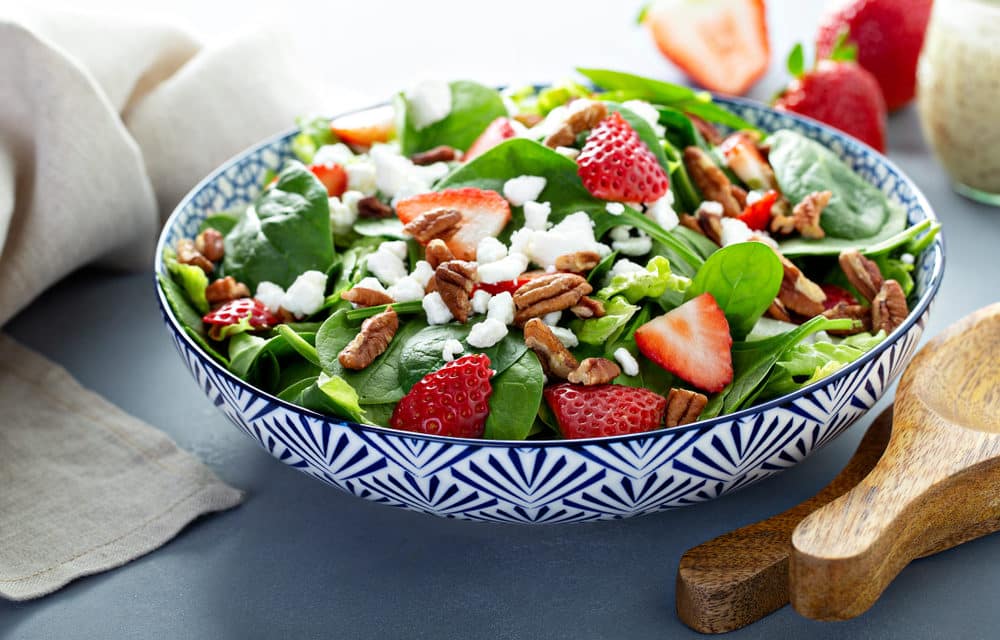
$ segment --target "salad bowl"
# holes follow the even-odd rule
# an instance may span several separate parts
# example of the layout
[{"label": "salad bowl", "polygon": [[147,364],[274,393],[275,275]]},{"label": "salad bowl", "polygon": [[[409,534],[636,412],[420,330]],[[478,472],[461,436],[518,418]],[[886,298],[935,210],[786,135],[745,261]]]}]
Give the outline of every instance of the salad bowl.
[{"label": "salad bowl", "polygon": [[[942,277],[944,258],[942,240],[938,238],[916,258],[913,273],[915,301],[905,321],[871,351],[832,374],[793,393],[736,412],[682,426],[629,435],[571,440],[506,441],[441,437],[360,424],[316,413],[253,387],[215,360],[185,332],[160,287],[156,287],[163,318],[179,354],[204,393],[231,421],[277,459],[325,483],[367,500],[448,518],[533,524],[575,522],[622,518],[699,503],[729,493],[790,468],[842,433],[873,406],[913,357]],[[230,160],[197,185],[169,217],[158,243],[156,272],[166,274],[162,250],[197,234],[202,221],[211,213],[251,203],[268,173],[276,171],[291,154],[296,129],[259,143]],[[869,147],[819,123],[745,100],[719,97],[715,101],[766,132],[788,128],[824,145],[904,211],[912,224],[935,216],[916,186],[895,165]]]}]

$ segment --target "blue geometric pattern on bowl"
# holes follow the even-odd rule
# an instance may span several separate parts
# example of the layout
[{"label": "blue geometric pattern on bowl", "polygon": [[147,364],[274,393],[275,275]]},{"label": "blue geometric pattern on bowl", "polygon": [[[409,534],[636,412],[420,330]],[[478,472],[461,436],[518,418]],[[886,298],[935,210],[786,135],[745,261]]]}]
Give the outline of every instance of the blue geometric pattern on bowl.
[{"label": "blue geometric pattern on bowl", "polygon": [[[832,375],[793,394],[744,411],[687,426],[634,435],[574,441],[514,442],[469,440],[400,432],[326,417],[282,401],[243,382],[205,354],[182,330],[157,286],[163,317],[181,357],[207,396],[231,421],[279,460],[341,490],[372,501],[449,518],[539,524],[623,518],[703,502],[744,487],[793,466],[843,432],[873,406],[908,363],[918,346],[943,270],[943,245],[939,237],[917,262],[914,277],[919,300],[907,321],[876,349]],[[163,272],[159,254],[181,238],[194,236],[206,214],[248,203],[258,192],[266,171],[277,169],[290,154],[291,131],[254,146],[226,163],[193,189],[171,216],[159,240],[156,269]],[[719,99],[736,113],[766,130],[790,127],[824,144],[907,211],[911,223],[934,216],[924,197],[898,168],[866,146],[820,124],[743,100]]]}]

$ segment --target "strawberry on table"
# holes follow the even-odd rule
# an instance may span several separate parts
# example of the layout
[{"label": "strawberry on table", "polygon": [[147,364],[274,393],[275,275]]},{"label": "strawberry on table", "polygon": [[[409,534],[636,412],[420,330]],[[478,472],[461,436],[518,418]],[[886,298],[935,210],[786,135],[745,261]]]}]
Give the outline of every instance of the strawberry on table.
[{"label": "strawberry on table", "polygon": [[636,344],[642,354],[660,366],[697,387],[710,392],[718,392],[732,381],[733,375],[731,347],[732,341],[728,323],[722,310],[710,293],[704,293],[639,327],[635,333]]},{"label": "strawberry on table", "polygon": [[840,37],[846,33],[848,41],[857,47],[857,63],[875,77],[881,88],[888,110],[899,109],[915,96],[917,63],[931,12],[932,0],[846,0],[833,5],[821,21],[816,40],[817,56],[823,58],[830,57]]},{"label": "strawberry on table", "polygon": [[347,190],[348,176],[344,167],[336,163],[326,163],[322,164],[311,164],[308,169],[323,183],[327,190],[328,196],[333,197],[339,197]]},{"label": "strawberry on table", "polygon": [[622,435],[647,431],[662,426],[666,403],[666,398],[645,388],[610,384],[587,386],[564,383],[547,387],[544,391],[544,396],[556,419],[561,434],[567,439]]},{"label": "strawberry on table", "polygon": [[461,224],[457,232],[445,241],[454,256],[462,260],[475,260],[477,245],[484,237],[496,237],[503,229],[511,217],[510,205],[506,199],[495,191],[468,187],[421,194],[399,201],[396,206],[397,215],[404,225],[427,211],[441,208],[457,210],[462,214]]},{"label": "strawberry on table", "polygon": [[614,112],[607,116],[594,127],[577,159],[579,175],[586,189],[597,198],[620,202],[654,202],[665,195],[669,186],[669,179],[654,155],[620,113]]},{"label": "strawberry on table", "polygon": [[489,402],[492,392],[490,379],[493,374],[488,356],[480,353],[461,357],[426,375],[415,384],[396,406],[390,420],[390,426],[397,429],[428,434],[456,437],[477,438],[482,437],[489,412]]},{"label": "strawberry on table", "polygon": [[750,229],[759,231],[767,229],[770,221],[773,207],[778,198],[778,192],[773,190],[769,190],[762,195],[758,200],[747,204],[742,214],[738,216],[738,219],[744,222]]},{"label": "strawberry on table", "polygon": [[463,156],[463,161],[468,162],[488,151],[502,142],[516,136],[516,131],[510,119],[505,117],[499,117],[489,124],[486,128],[472,144]]},{"label": "strawberry on table", "polygon": [[742,94],[761,77],[768,67],[770,54],[764,4],[763,0],[654,0],[643,13],[642,22],[649,30],[662,54],[676,64],[696,82],[707,89],[732,94]]}]

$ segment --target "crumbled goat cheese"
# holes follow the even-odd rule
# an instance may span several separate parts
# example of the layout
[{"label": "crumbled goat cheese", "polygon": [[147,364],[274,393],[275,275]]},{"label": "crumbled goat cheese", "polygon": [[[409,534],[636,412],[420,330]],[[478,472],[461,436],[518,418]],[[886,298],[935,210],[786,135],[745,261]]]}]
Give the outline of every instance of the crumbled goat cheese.
[{"label": "crumbled goat cheese", "polygon": [[557,325],[560,320],[562,315],[562,311],[555,311],[545,315],[541,318],[546,325],[553,326]]},{"label": "crumbled goat cheese", "polygon": [[628,273],[645,271],[646,269],[640,265],[627,259],[621,259],[614,263],[609,273],[609,278],[614,278],[615,276],[628,274]]},{"label": "crumbled goat cheese", "polygon": [[645,214],[652,219],[663,228],[668,231],[678,226],[679,222],[678,216],[672,205],[674,199],[672,193],[668,190],[666,194],[658,200],[650,204]]},{"label": "crumbled goat cheese", "polygon": [[554,326],[549,328],[557,339],[567,348],[573,348],[579,345],[579,341],[575,333],[567,328]]},{"label": "crumbled goat cheese", "polygon": [[370,161],[359,161],[348,164],[345,168],[347,175],[347,188],[354,191],[358,191],[366,195],[374,195],[376,191],[376,168],[374,163]]},{"label": "crumbled goat cheese", "polygon": [[366,197],[364,193],[356,190],[347,190],[341,195],[340,199],[344,205],[346,205],[355,216],[358,212],[358,204],[360,200]]},{"label": "crumbled goat cheese", "polygon": [[721,227],[720,241],[722,246],[727,246],[748,241],[753,237],[753,232],[743,221],[736,218],[728,217],[724,217],[720,221]]},{"label": "crumbled goat cheese", "polygon": [[623,346],[614,351],[613,357],[619,364],[621,366],[622,372],[629,376],[636,376],[639,372],[639,368],[638,363],[634,356],[626,349]]},{"label": "crumbled goat cheese", "polygon": [[524,203],[523,208],[525,222],[524,226],[529,229],[540,231],[544,231],[547,226],[548,217],[551,212],[551,204],[548,202],[541,202],[529,201]]},{"label": "crumbled goat cheese", "polygon": [[413,272],[409,275],[414,278],[422,287],[426,288],[435,271],[426,260],[421,260],[416,263]]},{"label": "crumbled goat cheese", "polygon": [[489,284],[516,279],[522,273],[527,269],[528,263],[528,259],[525,255],[518,253],[512,253],[498,261],[486,264],[480,264],[478,267],[478,276],[480,281]]},{"label": "crumbled goat cheese", "polygon": [[507,326],[498,320],[492,318],[488,318],[474,325],[470,329],[467,339],[468,344],[473,347],[480,348],[488,348],[493,346],[506,336],[508,332]]},{"label": "crumbled goat cheese", "polygon": [[388,288],[387,293],[396,302],[407,302],[421,300],[425,292],[425,287],[418,282],[412,275],[400,279],[394,284]]},{"label": "crumbled goat cheese", "polygon": [[316,152],[313,157],[312,164],[337,164],[345,166],[355,159],[355,155],[347,145],[343,143],[338,143],[330,145],[322,145]]},{"label": "crumbled goat cheese", "polygon": [[473,294],[470,300],[473,311],[477,314],[487,314],[489,307],[489,302],[493,295],[482,289],[478,289]]},{"label": "crumbled goat cheese", "polygon": [[659,113],[655,107],[646,101],[638,100],[626,100],[621,106],[631,111],[647,122],[659,138],[665,136],[665,128],[659,124]]},{"label": "crumbled goat cheese", "polygon": [[361,288],[387,293],[387,291],[379,280],[371,276],[367,276],[357,283],[354,287]]},{"label": "crumbled goat cheese", "polygon": [[514,304],[511,293],[506,291],[495,295],[487,302],[487,317],[495,319],[507,325],[514,323]]},{"label": "crumbled goat cheese", "polygon": [[507,256],[507,246],[492,236],[487,236],[480,240],[477,245],[476,254],[476,261],[481,264],[485,264],[495,262]]},{"label": "crumbled goat cheese", "polygon": [[377,251],[367,257],[367,265],[368,271],[386,285],[392,285],[408,274],[403,260],[393,251],[387,247],[390,243],[384,243]]},{"label": "crumbled goat cheese", "polygon": [[652,239],[647,235],[642,232],[639,236],[633,237],[628,237],[622,240],[615,240],[612,244],[612,248],[624,255],[631,256],[639,256],[644,255],[650,252],[652,248]]},{"label": "crumbled goat cheese", "polygon": [[723,216],[724,210],[722,204],[716,201],[706,200],[701,203],[696,211],[696,213],[704,211],[705,213]]},{"label": "crumbled goat cheese", "polygon": [[523,175],[507,180],[502,187],[504,197],[513,205],[518,206],[524,205],[526,202],[537,200],[539,196],[546,186],[546,178],[539,176]]},{"label": "crumbled goat cheese", "polygon": [[580,150],[572,147],[561,146],[557,146],[555,149],[556,152],[570,159],[575,160],[578,156],[580,154]]},{"label": "crumbled goat cheese", "polygon": [[547,231],[534,230],[525,227],[515,232],[511,239],[511,252],[525,253],[531,261],[543,268],[554,265],[559,256],[582,251],[594,251],[603,256],[610,253],[610,248],[596,241],[593,230],[593,220],[583,211],[571,214]]},{"label": "crumbled goat cheese", "polygon": [[447,117],[452,110],[452,101],[451,88],[447,82],[436,80],[425,80],[406,90],[405,95],[407,102],[407,114],[415,129],[419,131]]},{"label": "crumbled goat cheese", "polygon": [[447,163],[440,162],[425,166],[414,165],[410,159],[401,155],[397,146],[390,144],[376,144],[371,147],[369,154],[375,168],[377,190],[392,198],[394,203],[403,198],[429,191],[432,183],[448,172]]},{"label": "crumbled goat cheese", "polygon": [[322,307],[325,299],[325,292],[327,277],[323,272],[311,270],[300,274],[286,291],[282,301],[281,306],[298,318],[314,314]]},{"label": "crumbled goat cheese", "polygon": [[357,218],[357,212],[356,208],[352,211],[350,206],[345,203],[339,197],[329,197],[328,200],[331,230],[334,235],[345,235],[350,233]]},{"label": "crumbled goat cheese", "polygon": [[445,324],[451,321],[453,317],[452,314],[443,300],[439,292],[435,291],[423,297],[422,303],[422,307],[425,313],[428,324],[433,325],[438,325]]},{"label": "crumbled goat cheese", "polygon": [[913,265],[915,261],[915,256],[910,253],[903,253],[900,257],[901,262],[908,265]]},{"label": "crumbled goat cheese", "polygon": [[401,240],[391,241],[383,242],[379,247],[378,251],[387,251],[402,260],[406,259],[408,254],[408,250],[406,242]]},{"label": "crumbled goat cheese", "polygon": [[628,240],[630,237],[630,233],[633,227],[626,225],[620,225],[614,227],[610,230],[609,235],[613,241],[619,241]]},{"label": "crumbled goat cheese", "polygon": [[445,341],[442,347],[442,357],[446,362],[450,362],[454,360],[456,355],[461,353],[465,350],[463,344],[457,340],[452,338]]},{"label": "crumbled goat cheese", "polygon": [[608,214],[617,216],[618,215],[622,215],[625,211],[625,205],[619,202],[609,202],[605,204],[605,208]]},{"label": "crumbled goat cheese", "polygon": [[254,297],[263,304],[271,311],[277,313],[281,306],[285,293],[284,289],[274,283],[267,281],[263,281],[258,284],[256,295]]}]

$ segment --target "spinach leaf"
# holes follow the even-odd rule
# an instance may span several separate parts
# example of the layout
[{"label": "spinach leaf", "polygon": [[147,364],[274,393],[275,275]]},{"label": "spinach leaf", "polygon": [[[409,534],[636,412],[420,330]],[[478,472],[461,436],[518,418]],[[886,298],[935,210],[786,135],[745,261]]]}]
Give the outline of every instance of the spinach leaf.
[{"label": "spinach leaf", "polygon": [[774,300],[782,282],[784,271],[780,260],[771,248],[759,242],[744,242],[727,246],[712,254],[695,276],[686,294],[688,300],[704,293],[711,293],[724,313],[734,339],[741,340],[752,330],[753,326]]},{"label": "spinach leaf", "polygon": [[372,237],[386,237],[405,240],[410,238],[402,232],[403,223],[396,217],[390,217],[388,218],[362,218],[354,223],[353,230],[361,236]]},{"label": "spinach leaf", "polygon": [[385,427],[390,427],[390,420],[396,405],[393,403],[383,403],[379,404],[369,404],[361,405],[365,412],[365,423]]},{"label": "spinach leaf", "polygon": [[213,345],[209,343],[203,335],[198,333],[194,330],[187,326],[182,327],[186,334],[199,346],[212,357],[227,367],[229,366],[229,360],[215,349]]},{"label": "spinach leaf", "polygon": [[301,391],[294,403],[309,409],[358,422],[365,422],[364,412],[359,403],[359,396],[354,387],[341,377],[337,376],[331,376],[321,373],[313,383]]},{"label": "spinach leaf", "polygon": [[495,118],[507,115],[507,110],[499,94],[496,90],[481,84],[469,81],[456,81],[450,83],[451,95],[451,111],[445,118],[418,131],[414,127],[405,95],[401,94],[397,95],[395,103],[399,140],[403,155],[408,156],[444,144],[465,151]]},{"label": "spinach leaf", "polygon": [[604,277],[610,270],[617,259],[618,255],[618,251],[612,251],[599,262],[590,272],[587,277],[588,283],[595,284],[599,284]]},{"label": "spinach leaf", "polygon": [[280,391],[276,394],[279,399],[294,403],[305,390],[316,382],[318,378],[318,372],[314,374],[295,381],[283,387],[279,384]]},{"label": "spinach leaf", "polygon": [[184,291],[173,279],[162,274],[157,274],[158,280],[168,303],[181,325],[196,335],[203,337],[205,332],[201,314],[193,308]]},{"label": "spinach leaf", "polygon": [[200,314],[207,314],[210,308],[206,298],[206,290],[209,284],[208,277],[202,269],[194,265],[180,263],[176,258],[176,253],[170,248],[164,250],[162,258],[164,263],[174,280],[183,290],[187,299]]},{"label": "spinach leaf", "polygon": [[689,117],[681,111],[671,107],[661,106],[657,108],[659,115],[659,123],[666,128],[666,137],[675,147],[684,148],[688,146],[697,146],[707,151],[711,148],[706,142]]},{"label": "spinach leaf", "polygon": [[779,130],[767,138],[770,145],[769,159],[783,193],[794,205],[813,192],[829,190],[833,195],[821,214],[820,225],[829,237],[850,240],[871,239],[882,234],[893,235],[905,227],[905,217],[893,216],[888,199],[878,188],[864,180],[832,152],[819,143],[791,130]]},{"label": "spinach leaf", "polygon": [[278,176],[277,183],[258,197],[254,204],[250,205],[225,240],[224,272],[245,284],[254,292],[261,281],[270,281],[286,288],[302,273],[309,270],[326,271],[334,260],[327,192],[323,184],[301,163],[289,160]]},{"label": "spinach leaf", "polygon": [[702,199],[689,176],[680,151],[667,140],[662,140],[662,146],[669,163],[670,185],[671,191],[674,195],[675,203],[681,211],[695,211],[699,205]]},{"label": "spinach leaf", "polygon": [[283,337],[288,345],[308,362],[319,368],[320,364],[317,349],[292,328],[287,325],[283,324],[277,327],[276,330],[281,337]]},{"label": "spinach leaf", "polygon": [[237,223],[243,212],[243,208],[220,211],[210,214],[203,220],[199,228],[199,233],[209,228],[217,230],[223,235],[227,235]]},{"label": "spinach leaf", "polygon": [[402,388],[407,390],[425,375],[442,367],[445,363],[442,353],[445,341],[452,339],[460,341],[465,348],[461,355],[483,353],[489,357],[492,369],[501,374],[522,356],[527,349],[519,332],[509,333],[494,346],[484,349],[472,347],[466,342],[471,325],[452,324],[427,326],[412,336],[403,347],[399,356],[399,381]]},{"label": "spinach leaf", "polygon": [[868,256],[876,256],[903,248],[913,253],[920,253],[913,250],[914,245],[923,245],[933,240],[940,228],[940,223],[927,219],[897,232],[892,231],[906,225],[906,213],[901,207],[890,205],[890,219],[883,230],[873,237],[856,240],[827,237],[816,240],[793,238],[779,242],[779,248],[784,255],[791,258],[815,255],[837,255],[844,250],[855,249]]},{"label": "spinach leaf", "polygon": [[291,398],[286,398],[282,396],[285,391],[296,385],[303,385],[305,380],[314,381],[321,371],[319,367],[307,361],[301,359],[297,359],[282,366],[279,376],[274,388],[279,391],[276,395],[280,398],[288,400],[292,400],[304,387],[300,388]]},{"label": "spinach leaf", "polygon": [[493,389],[489,404],[490,412],[486,420],[484,437],[489,439],[508,440],[524,440],[530,433],[541,403],[545,377],[540,362],[533,351],[527,350],[506,370],[494,376],[491,382]]}]

